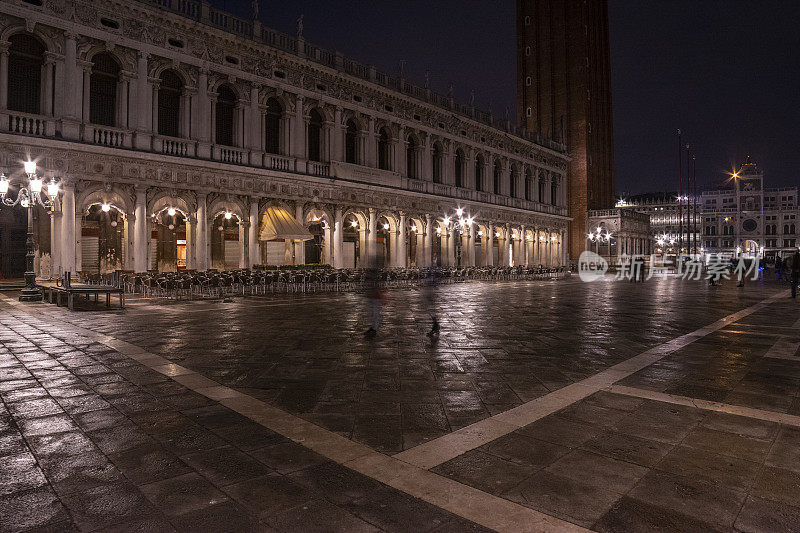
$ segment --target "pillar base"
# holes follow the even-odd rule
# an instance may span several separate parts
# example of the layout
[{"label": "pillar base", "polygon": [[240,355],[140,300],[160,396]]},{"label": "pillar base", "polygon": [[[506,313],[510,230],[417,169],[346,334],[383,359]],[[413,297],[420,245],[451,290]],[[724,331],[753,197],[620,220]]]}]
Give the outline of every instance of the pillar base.
[{"label": "pillar base", "polygon": [[81,140],[81,125],[79,119],[66,117],[61,120],[60,129],[61,137],[68,140],[74,140],[76,141]]}]

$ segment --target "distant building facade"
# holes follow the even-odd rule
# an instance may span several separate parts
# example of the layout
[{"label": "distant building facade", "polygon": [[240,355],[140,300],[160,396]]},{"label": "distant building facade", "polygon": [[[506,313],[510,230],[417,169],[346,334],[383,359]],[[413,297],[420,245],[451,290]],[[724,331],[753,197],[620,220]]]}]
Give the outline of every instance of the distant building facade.
[{"label": "distant building facade", "polygon": [[[796,251],[799,243],[798,230],[798,216],[798,187],[764,188],[764,172],[748,157],[745,163],[723,184],[716,188],[702,191],[697,197],[697,217],[693,226],[692,212],[688,206],[693,204],[693,198],[689,196],[683,199],[683,253],[694,252],[689,248],[696,238],[702,253],[719,253],[732,256],[741,254],[770,258]],[[668,252],[677,252],[680,239],[680,206],[677,193],[647,193],[618,199],[618,204],[631,207],[650,216],[651,235],[656,243],[656,248]]]},{"label": "distant building facade", "polygon": [[630,207],[618,207],[610,209],[588,211],[587,224],[584,234],[585,249],[595,252],[607,259],[609,263],[616,264],[631,256],[638,255],[648,255],[653,253],[653,240],[650,228],[650,218],[647,214]]},{"label": "distant building facade", "polygon": [[576,260],[584,245],[583,231],[587,223],[587,211],[614,207],[612,120],[610,77],[610,61],[607,0],[517,0],[517,122],[529,131],[564,140],[571,160],[567,172],[569,194],[570,240],[568,250],[572,261]]}]

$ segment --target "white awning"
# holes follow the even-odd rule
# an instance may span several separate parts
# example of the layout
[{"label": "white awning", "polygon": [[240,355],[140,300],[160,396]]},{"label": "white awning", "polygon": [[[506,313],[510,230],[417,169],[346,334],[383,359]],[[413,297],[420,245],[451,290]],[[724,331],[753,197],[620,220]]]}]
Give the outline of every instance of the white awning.
[{"label": "white awning", "polygon": [[289,212],[282,208],[278,207],[271,207],[267,209],[262,218],[262,225],[259,237],[259,241],[268,241],[278,239],[301,240],[303,241],[312,239],[313,237],[304,226],[299,223]]}]

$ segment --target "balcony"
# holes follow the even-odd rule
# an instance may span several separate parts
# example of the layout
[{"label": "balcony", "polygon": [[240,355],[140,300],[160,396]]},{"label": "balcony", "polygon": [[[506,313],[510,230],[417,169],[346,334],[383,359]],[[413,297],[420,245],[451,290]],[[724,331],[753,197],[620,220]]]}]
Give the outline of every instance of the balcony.
[{"label": "balcony", "polygon": [[[259,152],[219,145],[213,146],[210,155],[203,155],[200,151],[201,147],[196,140],[159,135],[147,136],[148,142],[143,145],[132,146],[138,132],[84,123],[82,141],[114,148],[136,149],[145,153],[155,153],[178,157],[186,157],[217,161],[229,164],[322,177],[332,177],[362,183],[462,200],[503,206],[535,212],[560,216],[567,216],[567,208],[487,192],[419,179],[405,177],[397,172],[338,161],[329,163],[297,159],[293,157]],[[40,116],[6,112],[0,116],[0,124],[8,123],[8,133],[23,135],[36,135],[53,138],[55,134],[56,120]]]},{"label": "balcony", "polygon": [[154,137],[153,142],[153,147],[154,151],[169,155],[184,157],[196,157],[196,152],[195,143],[187,139],[159,135]]},{"label": "balcony", "polygon": [[130,140],[131,136],[126,130],[119,128],[114,128],[105,126],[87,125],[86,127],[91,133],[90,140],[95,144],[118,148],[130,148],[131,144]]},{"label": "balcony", "polygon": [[7,124],[7,131],[11,133],[39,136],[52,136],[55,132],[54,122],[52,118],[39,115],[25,113],[13,111],[7,111],[7,122],[3,120],[2,124]]},{"label": "balcony", "polygon": [[265,154],[263,163],[264,167],[269,169],[287,172],[296,172],[296,159],[288,157],[272,154]]},{"label": "balcony", "polygon": [[218,146],[213,146],[213,159],[226,163],[241,165],[247,163],[246,153],[242,150],[230,147]]}]

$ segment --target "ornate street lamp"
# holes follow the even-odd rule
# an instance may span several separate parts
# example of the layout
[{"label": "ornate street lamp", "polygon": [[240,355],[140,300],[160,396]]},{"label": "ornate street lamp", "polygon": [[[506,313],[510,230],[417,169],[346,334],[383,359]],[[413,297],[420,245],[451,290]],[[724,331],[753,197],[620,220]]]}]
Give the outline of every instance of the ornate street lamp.
[{"label": "ornate street lamp", "polygon": [[23,166],[28,179],[28,187],[21,186],[15,200],[7,197],[10,183],[4,174],[0,172],[0,204],[11,207],[18,205],[27,209],[26,269],[25,276],[25,286],[19,298],[20,301],[42,301],[42,294],[36,285],[34,267],[35,245],[33,233],[33,208],[37,202],[46,209],[51,208],[59,192],[59,184],[53,179],[46,185],[46,192],[42,195],[43,181],[36,173],[36,163],[32,161],[26,161]]},{"label": "ornate street lamp", "polygon": [[456,248],[457,269],[461,268],[462,247],[463,233],[468,232],[474,221],[473,217],[466,215],[461,207],[455,209],[455,217],[453,218],[447,214],[443,218],[443,222],[448,231],[451,227],[457,231],[457,236],[455,244]]},{"label": "ornate street lamp", "polygon": [[602,233],[602,227],[596,227],[596,233],[591,233],[591,232],[587,234],[587,239],[596,244],[596,252],[599,256],[600,247],[600,243],[604,243],[608,245],[608,252],[610,257],[611,250],[610,246],[611,246],[612,235],[610,232]]}]

